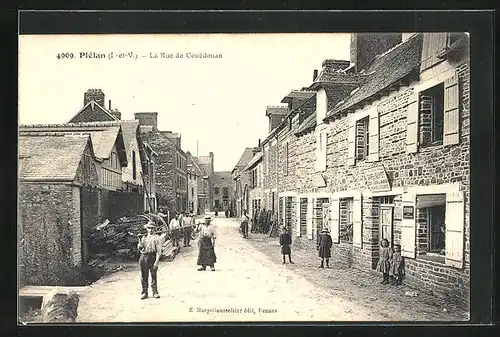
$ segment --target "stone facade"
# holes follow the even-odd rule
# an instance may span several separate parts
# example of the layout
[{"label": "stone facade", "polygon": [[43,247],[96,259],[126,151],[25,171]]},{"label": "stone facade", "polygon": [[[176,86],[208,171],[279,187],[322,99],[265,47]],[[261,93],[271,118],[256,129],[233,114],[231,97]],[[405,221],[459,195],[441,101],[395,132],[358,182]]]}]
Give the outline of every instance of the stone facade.
[{"label": "stone facade", "polygon": [[[383,78],[374,82],[368,73],[358,89],[352,92],[337,92],[338,97],[328,93],[328,111],[337,109],[337,104],[330,105],[330,101],[341,101],[341,107],[353,100],[356,104],[325,120],[320,116],[315,127],[296,136],[293,131],[299,127],[299,119],[292,109],[288,119],[275,129],[262,144],[263,183],[250,191],[251,199],[263,198],[262,205],[269,206],[268,192],[276,191],[279,198],[277,202],[280,221],[290,227],[294,236],[305,236],[315,241],[318,230],[325,226],[331,229],[334,240],[332,254],[342,265],[362,269],[374,269],[377,263],[381,237],[388,237],[392,245],[401,243],[406,260],[406,283],[411,286],[431,291],[437,296],[450,298],[465,306],[469,304],[470,238],[469,208],[470,168],[469,83],[470,79],[468,53],[461,57],[439,61],[419,73],[408,72],[404,80],[376,90]],[[429,134],[428,89],[440,85],[446,97],[442,109],[453,112],[455,104],[459,109],[459,119],[445,119],[444,141],[429,143]],[[441,229],[446,235],[446,249],[433,254],[428,250],[431,229],[428,223],[425,202],[447,209],[446,227],[455,228],[455,233]],[[326,169],[318,168],[317,163],[321,155],[318,142],[320,132],[326,132]],[[390,53],[400,53],[408,44],[388,51],[384,59],[379,59],[377,66],[384,62],[396,62]],[[383,175],[388,175],[383,185],[375,186],[373,180]],[[355,101],[356,91],[365,92],[363,102]],[[416,129],[412,124],[416,112],[421,122]],[[378,169],[376,177],[367,178],[368,171]],[[446,196],[442,203],[430,200],[440,195]],[[440,105],[437,95],[432,104]],[[459,138],[452,132],[455,127],[458,131]],[[420,40],[409,39],[414,44]]]}]

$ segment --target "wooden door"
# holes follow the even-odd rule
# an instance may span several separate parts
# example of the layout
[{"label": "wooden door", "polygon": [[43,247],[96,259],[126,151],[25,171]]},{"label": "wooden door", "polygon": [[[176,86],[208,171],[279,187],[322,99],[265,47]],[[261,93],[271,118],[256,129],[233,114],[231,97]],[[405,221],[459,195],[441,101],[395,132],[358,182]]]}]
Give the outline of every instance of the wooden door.
[{"label": "wooden door", "polygon": [[391,206],[386,206],[382,205],[380,208],[380,234],[379,236],[380,240],[387,239],[389,242],[389,246],[392,247],[393,245],[393,207]]}]

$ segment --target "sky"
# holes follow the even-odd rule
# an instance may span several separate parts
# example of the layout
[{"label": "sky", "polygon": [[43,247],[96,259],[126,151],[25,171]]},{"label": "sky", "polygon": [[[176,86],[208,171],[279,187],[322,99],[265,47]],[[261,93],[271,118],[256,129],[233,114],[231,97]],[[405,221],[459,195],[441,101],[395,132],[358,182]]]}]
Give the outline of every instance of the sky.
[{"label": "sky", "polygon": [[[103,89],[106,105],[110,99],[112,107],[120,110],[123,120],[134,119],[134,112],[158,112],[158,129],[180,133],[182,149],[201,156],[213,151],[215,171],[232,171],[246,147],[256,147],[268,134],[268,119],[265,115],[266,105],[278,105],[291,90],[309,86],[312,82],[314,68],[320,70],[324,59],[349,60],[350,34],[198,34],[156,35],[76,35],[19,36],[19,124],[36,124],[67,123],[83,106],[84,92],[88,89]],[[188,58],[188,53],[222,54],[222,58]],[[106,58],[88,58],[80,53],[104,54]],[[119,53],[132,53],[133,58],[118,58]],[[161,58],[159,53],[172,54],[173,58]],[[73,58],[62,57],[73,53]]]}]

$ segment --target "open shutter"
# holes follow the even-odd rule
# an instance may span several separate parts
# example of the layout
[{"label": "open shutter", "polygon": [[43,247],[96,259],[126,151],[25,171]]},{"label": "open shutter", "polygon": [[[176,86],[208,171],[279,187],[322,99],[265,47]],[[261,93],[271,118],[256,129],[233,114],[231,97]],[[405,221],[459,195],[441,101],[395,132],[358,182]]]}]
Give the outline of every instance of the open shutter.
[{"label": "open shutter", "polygon": [[441,61],[441,60],[438,56],[442,54],[447,49],[449,42],[449,33],[423,33],[423,45],[421,63],[421,71],[429,68],[437,63]]},{"label": "open shutter", "polygon": [[369,161],[379,161],[379,114],[376,106],[370,113],[369,118]]},{"label": "open shutter", "polygon": [[322,206],[322,225],[322,229],[329,228],[330,228],[330,216],[329,207],[329,203],[323,203]]},{"label": "open shutter", "polygon": [[331,198],[330,199],[330,227],[331,235],[333,243],[339,243],[340,220],[340,205],[338,197],[333,197]]},{"label": "open shutter", "polygon": [[357,192],[353,199],[353,246],[355,247],[362,248],[362,202],[361,193]]},{"label": "open shutter", "polygon": [[406,145],[407,153],[416,153],[418,150],[418,130],[419,120],[418,97],[418,92],[414,92],[409,99],[409,103],[407,109],[407,124]]},{"label": "open shutter", "polygon": [[459,143],[460,118],[459,89],[459,80],[457,71],[455,71],[454,75],[444,81],[444,134],[443,145],[453,145]]},{"label": "open shutter", "polygon": [[314,238],[313,237],[313,201],[314,201],[312,197],[308,197],[307,200],[307,237],[310,239]]},{"label": "open shutter", "polygon": [[460,269],[463,267],[464,247],[464,225],[465,221],[464,206],[464,195],[463,191],[453,193],[446,194],[445,228],[445,240],[446,264]]},{"label": "open shutter", "polygon": [[295,203],[296,219],[296,236],[299,237],[301,236],[301,227],[300,214],[301,210],[300,203],[300,197],[297,196],[295,199]]},{"label": "open shutter", "polygon": [[356,122],[355,120],[351,120],[348,131],[348,152],[347,161],[348,165],[355,165],[356,144],[355,142],[356,134]]},{"label": "open shutter", "polygon": [[416,196],[413,194],[405,193],[402,195],[402,199],[403,215],[401,225],[401,251],[403,256],[411,258],[415,258],[415,247],[416,216]]}]

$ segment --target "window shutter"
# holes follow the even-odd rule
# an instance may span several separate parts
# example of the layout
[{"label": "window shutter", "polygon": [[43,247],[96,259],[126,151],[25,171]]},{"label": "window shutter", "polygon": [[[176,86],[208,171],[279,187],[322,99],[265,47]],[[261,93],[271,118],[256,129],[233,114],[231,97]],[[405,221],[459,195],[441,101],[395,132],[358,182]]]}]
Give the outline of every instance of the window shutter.
[{"label": "window shutter", "polygon": [[339,243],[340,219],[340,205],[338,197],[333,197],[331,198],[330,199],[330,227],[331,235],[333,243]]},{"label": "window shutter", "polygon": [[296,236],[299,237],[301,236],[301,230],[300,211],[300,197],[297,196],[295,199],[295,203],[296,219]]},{"label": "window shutter", "polygon": [[356,121],[352,120],[349,127],[348,132],[348,150],[347,161],[348,165],[355,165],[356,144],[355,142],[356,134]]},{"label": "window shutter", "polygon": [[[404,193],[402,197],[403,215],[401,225],[401,250],[403,256],[411,258],[415,258],[415,248],[416,212],[416,197],[414,194]],[[410,219],[405,218],[404,213],[405,207],[413,207],[413,217]]]},{"label": "window shutter", "polygon": [[460,269],[463,267],[464,247],[464,225],[465,221],[464,202],[464,195],[463,190],[455,193],[450,193],[446,195],[445,227],[445,242],[446,264]]},{"label": "window shutter", "polygon": [[414,92],[409,99],[409,103],[407,109],[407,126],[406,143],[407,153],[416,153],[418,150],[418,128],[419,120],[418,97],[418,93]]},{"label": "window shutter", "polygon": [[444,130],[443,145],[453,145],[459,143],[459,135],[460,123],[459,84],[458,73],[455,71],[454,75],[447,79],[444,84]]},{"label": "window shutter", "polygon": [[329,228],[330,228],[330,216],[329,207],[329,203],[323,203],[322,206],[322,219],[323,217],[322,225],[322,229]]},{"label": "window shutter", "polygon": [[362,202],[361,193],[357,192],[353,200],[353,246],[355,247],[362,248]]},{"label": "window shutter", "polygon": [[370,113],[369,120],[369,160],[374,162],[375,161],[379,161],[379,114],[376,106]]},{"label": "window shutter", "polygon": [[314,238],[313,237],[313,199],[312,197],[308,197],[307,200],[307,237],[310,239]]},{"label": "window shutter", "polygon": [[421,63],[421,71],[422,71],[432,66],[441,61],[441,60],[438,56],[442,54],[448,47],[448,33],[423,33],[423,45]]}]

